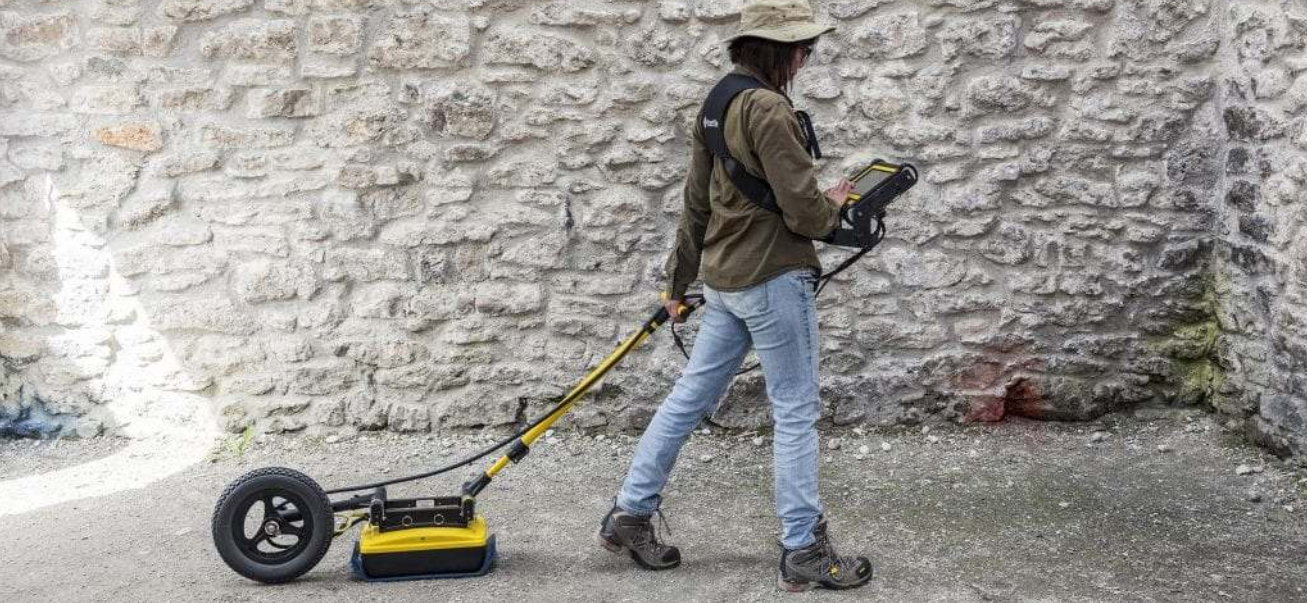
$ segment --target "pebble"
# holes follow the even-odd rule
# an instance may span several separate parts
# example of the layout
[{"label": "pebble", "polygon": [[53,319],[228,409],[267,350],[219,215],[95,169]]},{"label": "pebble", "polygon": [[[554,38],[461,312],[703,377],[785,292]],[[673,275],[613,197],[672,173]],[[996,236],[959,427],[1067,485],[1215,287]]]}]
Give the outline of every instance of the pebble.
[{"label": "pebble", "polygon": [[1263,498],[1261,493],[1256,491],[1249,491],[1246,496],[1247,501],[1253,503],[1258,503],[1262,502]]},{"label": "pebble", "polygon": [[1166,453],[1171,451],[1173,449],[1169,445],[1165,444],[1158,444],[1156,447],[1157,451],[1161,453]]},{"label": "pebble", "polygon": [[333,434],[326,437],[324,441],[328,444],[337,444],[340,440],[339,436]]},{"label": "pebble", "polygon": [[921,433],[924,434],[928,434],[930,431],[930,427],[925,425],[923,425],[921,429]]},{"label": "pebble", "polygon": [[860,455],[867,455],[870,451],[870,447],[866,445],[859,446],[858,453]]},{"label": "pebble", "polygon": [[1283,508],[1286,512],[1291,513],[1295,512],[1295,507],[1292,505],[1284,505]]},{"label": "pebble", "polygon": [[1064,509],[1070,507],[1071,503],[1064,501],[1058,503],[1059,507]]},{"label": "pebble", "polygon": [[881,450],[885,452],[889,452],[892,448],[891,444],[887,442],[882,442],[880,445]]},{"label": "pebble", "polygon": [[704,463],[709,463],[714,460],[714,456],[710,454],[704,454],[699,457],[700,461]]},{"label": "pebble", "polygon": [[756,447],[760,447],[764,445],[766,440],[761,436],[756,436],[752,438],[751,443]]},{"label": "pebble", "polygon": [[1253,468],[1250,466],[1245,464],[1241,464],[1236,467],[1235,471],[1236,475],[1242,476],[1250,474],[1254,472]]},{"label": "pebble", "polygon": [[860,427],[856,427],[852,430],[855,435],[860,436],[861,436],[865,435],[865,431],[861,428]]},{"label": "pebble", "polygon": [[928,443],[933,444],[937,443],[940,439],[936,436],[932,435],[926,437]]},{"label": "pebble", "polygon": [[827,448],[832,451],[839,450],[842,444],[841,444],[840,440],[830,440],[827,444]]},{"label": "pebble", "polygon": [[1096,443],[1104,441],[1108,437],[1107,433],[1100,431],[1094,431],[1090,437],[1091,441]]},{"label": "pebble", "polygon": [[183,528],[178,530],[173,533],[174,536],[183,536],[188,534],[191,532],[191,528]]}]

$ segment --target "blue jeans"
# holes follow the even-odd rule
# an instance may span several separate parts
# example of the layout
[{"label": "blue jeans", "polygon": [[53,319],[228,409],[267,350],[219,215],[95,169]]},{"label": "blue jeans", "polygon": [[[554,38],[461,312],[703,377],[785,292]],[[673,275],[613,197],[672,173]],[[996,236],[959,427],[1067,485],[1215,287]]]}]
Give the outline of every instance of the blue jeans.
[{"label": "blue jeans", "polygon": [[822,511],[818,495],[819,438],[815,427],[820,411],[818,379],[819,335],[813,288],[815,274],[807,268],[786,272],[761,284],[740,291],[717,291],[705,286],[706,304],[689,363],[642,435],[617,500],[617,507],[630,514],[650,515],[660,506],[660,495],[682,445],[701,419],[715,408],[752,344],[756,349],[763,370],[774,423],[773,449],[775,502],[782,527],[782,546],[793,550],[813,543],[813,529]]}]

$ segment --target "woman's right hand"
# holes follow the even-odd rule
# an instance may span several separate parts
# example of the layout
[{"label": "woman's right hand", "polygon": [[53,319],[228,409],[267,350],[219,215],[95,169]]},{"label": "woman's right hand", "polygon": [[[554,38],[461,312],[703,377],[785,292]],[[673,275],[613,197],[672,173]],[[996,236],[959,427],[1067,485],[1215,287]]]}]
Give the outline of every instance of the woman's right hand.
[{"label": "woman's right hand", "polygon": [[676,299],[669,299],[664,302],[664,307],[673,323],[683,323],[686,319],[681,315],[680,308],[684,306],[684,304],[682,300]]},{"label": "woman's right hand", "polygon": [[825,191],[826,198],[837,208],[842,208],[847,200],[848,196],[854,188],[854,184],[846,179],[841,179],[836,185]]}]

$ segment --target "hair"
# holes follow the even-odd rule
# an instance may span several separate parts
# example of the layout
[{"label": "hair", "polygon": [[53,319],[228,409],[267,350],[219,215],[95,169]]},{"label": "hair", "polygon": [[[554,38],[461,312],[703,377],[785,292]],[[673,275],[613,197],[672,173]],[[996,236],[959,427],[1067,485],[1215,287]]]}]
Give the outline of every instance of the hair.
[{"label": "hair", "polygon": [[778,42],[756,37],[743,37],[732,41],[729,45],[729,58],[736,66],[747,67],[756,71],[766,79],[768,83],[788,95],[791,76],[791,67],[795,48],[810,47],[816,43],[816,39],[803,40],[790,43]]}]

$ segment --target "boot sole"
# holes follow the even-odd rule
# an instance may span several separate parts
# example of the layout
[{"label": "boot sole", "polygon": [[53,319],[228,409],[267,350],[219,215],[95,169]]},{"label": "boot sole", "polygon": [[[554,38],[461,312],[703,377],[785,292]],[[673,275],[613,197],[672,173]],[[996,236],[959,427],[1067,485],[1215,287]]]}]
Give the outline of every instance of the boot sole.
[{"label": "boot sole", "polygon": [[826,589],[835,590],[848,590],[864,586],[870,582],[874,575],[874,571],[868,574],[864,579],[854,583],[846,584],[842,584],[830,582],[818,582],[810,581],[798,582],[786,580],[782,575],[778,575],[777,584],[779,589],[789,592],[795,593],[807,591],[819,586]]},{"label": "boot sole", "polygon": [[625,550],[636,564],[645,569],[655,571],[665,570],[674,568],[680,566],[680,560],[666,566],[657,566],[651,565],[642,560],[634,551],[624,546],[620,543],[613,541],[604,536],[601,528],[595,534],[595,540],[601,547],[610,552],[616,554],[620,554]]}]

